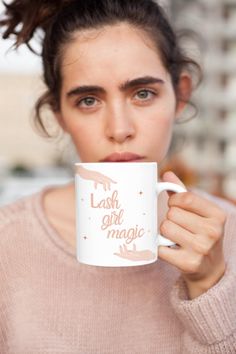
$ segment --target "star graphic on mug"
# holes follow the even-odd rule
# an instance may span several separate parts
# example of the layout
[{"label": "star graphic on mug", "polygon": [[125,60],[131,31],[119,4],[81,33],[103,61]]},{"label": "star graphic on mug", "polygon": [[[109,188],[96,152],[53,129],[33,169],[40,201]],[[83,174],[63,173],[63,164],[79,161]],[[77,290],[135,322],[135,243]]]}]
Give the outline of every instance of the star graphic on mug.
[{"label": "star graphic on mug", "polygon": [[83,237],[85,241],[86,240],[89,239],[85,236]]},{"label": "star graphic on mug", "polygon": [[144,193],[141,191],[138,193],[141,195]]}]

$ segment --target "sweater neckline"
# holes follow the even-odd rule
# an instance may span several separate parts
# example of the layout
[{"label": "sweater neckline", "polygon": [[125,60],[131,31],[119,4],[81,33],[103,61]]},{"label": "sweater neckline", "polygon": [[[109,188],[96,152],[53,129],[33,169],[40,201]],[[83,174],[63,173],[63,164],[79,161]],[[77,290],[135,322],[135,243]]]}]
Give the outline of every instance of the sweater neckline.
[{"label": "sweater neckline", "polygon": [[[61,237],[57,231],[49,221],[45,211],[43,202],[45,196],[47,192],[56,186],[47,186],[35,194],[32,200],[32,208],[36,217],[38,223],[43,232],[44,240],[46,246],[55,252],[59,258],[71,266],[81,270],[85,270],[92,273],[101,274],[107,273],[112,274],[134,273],[142,271],[147,271],[156,268],[157,262],[152,263],[144,265],[123,267],[108,267],[92,266],[81,263],[77,260],[76,255],[76,250]],[[40,232],[40,237],[42,240],[42,235]]]}]

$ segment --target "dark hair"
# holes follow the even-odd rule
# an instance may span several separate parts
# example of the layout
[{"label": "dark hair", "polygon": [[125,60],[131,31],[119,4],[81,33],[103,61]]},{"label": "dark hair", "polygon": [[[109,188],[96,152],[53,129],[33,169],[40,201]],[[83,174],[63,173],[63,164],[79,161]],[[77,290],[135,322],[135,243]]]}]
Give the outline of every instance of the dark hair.
[{"label": "dark hair", "polygon": [[197,63],[186,55],[180,45],[176,34],[170,25],[162,8],[153,0],[53,0],[15,0],[8,4],[4,3],[6,9],[5,14],[5,18],[0,21],[0,26],[7,27],[3,33],[3,39],[8,38],[11,34],[16,36],[15,47],[17,48],[24,43],[34,52],[30,44],[30,40],[34,35],[36,30],[40,28],[44,31],[45,35],[42,43],[42,56],[44,72],[44,81],[47,87],[47,91],[39,98],[36,104],[36,124],[45,135],[50,137],[50,135],[45,127],[41,114],[41,110],[45,105],[50,107],[53,112],[60,111],[60,101],[61,79],[60,65],[62,60],[63,50],[63,46],[73,40],[75,31],[101,27],[107,25],[111,25],[122,22],[126,22],[146,32],[154,42],[161,56],[163,64],[171,76],[174,89],[179,100],[177,88],[181,73],[185,70],[192,74],[195,69],[200,73],[200,69]]}]

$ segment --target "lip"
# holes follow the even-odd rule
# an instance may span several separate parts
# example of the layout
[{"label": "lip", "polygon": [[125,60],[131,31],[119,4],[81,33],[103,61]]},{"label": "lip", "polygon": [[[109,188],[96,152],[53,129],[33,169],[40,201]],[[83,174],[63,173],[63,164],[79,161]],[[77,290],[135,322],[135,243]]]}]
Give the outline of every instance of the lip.
[{"label": "lip", "polygon": [[105,159],[101,160],[101,162],[134,162],[142,160],[145,157],[129,152],[116,152],[106,157]]}]

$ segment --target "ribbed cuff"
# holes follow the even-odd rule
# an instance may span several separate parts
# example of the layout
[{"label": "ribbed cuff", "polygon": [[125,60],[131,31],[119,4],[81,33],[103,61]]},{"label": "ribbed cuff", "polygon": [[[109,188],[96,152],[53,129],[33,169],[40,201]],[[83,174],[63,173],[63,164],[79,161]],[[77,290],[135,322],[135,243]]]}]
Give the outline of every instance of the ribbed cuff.
[{"label": "ribbed cuff", "polygon": [[193,300],[188,300],[186,284],[181,276],[171,291],[171,303],[179,319],[192,338],[205,345],[210,345],[226,339],[236,331],[236,274],[229,269],[227,269],[224,275],[218,283],[206,292]]}]

